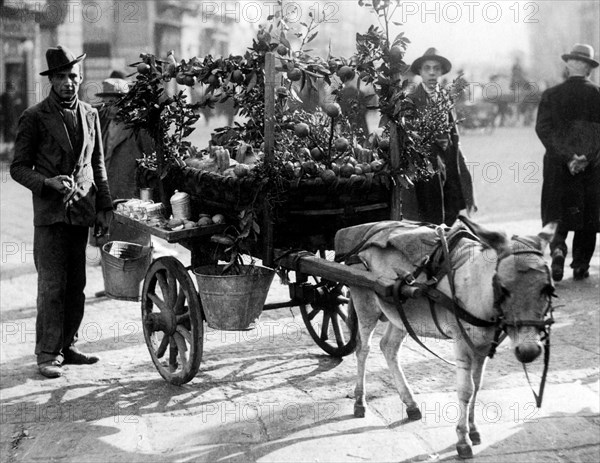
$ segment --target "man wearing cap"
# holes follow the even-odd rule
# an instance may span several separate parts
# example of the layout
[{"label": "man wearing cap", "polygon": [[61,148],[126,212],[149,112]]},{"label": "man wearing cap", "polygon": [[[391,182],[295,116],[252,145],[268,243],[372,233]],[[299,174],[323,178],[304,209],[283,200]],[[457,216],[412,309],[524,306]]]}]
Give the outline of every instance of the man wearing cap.
[{"label": "man wearing cap", "polygon": [[552,260],[552,276],[555,281],[562,280],[564,273],[563,267],[567,251],[566,239],[569,231],[574,231],[571,268],[574,280],[581,280],[589,277],[589,265],[595,249],[596,235],[600,228],[600,88],[588,79],[592,69],[598,67],[599,62],[595,60],[593,47],[586,44],[575,44],[570,52],[560,56],[566,64],[568,76],[566,81],[545,91],[542,95],[538,110],[536,132],[546,150],[543,162],[543,180],[541,204],[542,224],[558,221],[558,228],[550,245]]},{"label": "man wearing cap", "polygon": [[[449,111],[448,118],[452,127],[451,132],[440,136],[433,145],[430,159],[437,173],[429,180],[417,182],[413,188],[402,191],[402,212],[405,219],[439,224],[444,223],[449,226],[453,224],[461,210],[465,210],[469,214],[476,211],[471,176],[466,166],[465,160],[459,146],[459,137],[455,122],[455,116]],[[429,48],[424,55],[415,60],[410,67],[411,72],[421,77],[421,82],[407,98],[407,103],[412,104],[414,112],[424,108],[436,99],[439,88],[439,78],[450,71],[452,65],[449,60],[438,54],[435,48]]]},{"label": "man wearing cap", "polygon": [[112,203],[105,170],[98,113],[88,104],[78,100],[77,93],[82,80],[80,64],[86,54],[76,57],[67,47],[56,46],[46,51],[48,69],[40,74],[49,78],[51,88],[47,98],[26,110],[20,118],[14,147],[15,155],[9,171],[14,179],[32,191],[34,215],[34,260],[38,274],[36,337],[35,352],[40,373],[49,378],[62,376],[62,364],[91,364],[98,361],[98,357],[80,352],[75,346],[84,311],[86,275],[86,247],[89,227],[94,226],[99,234],[106,232],[112,218]]}]

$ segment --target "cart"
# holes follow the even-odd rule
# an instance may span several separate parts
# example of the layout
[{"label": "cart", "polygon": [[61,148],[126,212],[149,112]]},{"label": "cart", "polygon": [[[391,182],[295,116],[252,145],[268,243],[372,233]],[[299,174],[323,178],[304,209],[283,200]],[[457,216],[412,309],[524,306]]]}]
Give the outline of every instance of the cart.
[{"label": "cart", "polygon": [[[298,189],[296,196],[303,204],[290,203],[284,223],[275,223],[268,207],[262,213],[261,242],[256,254],[267,267],[276,267],[294,275],[289,284],[289,300],[264,304],[263,311],[298,306],[306,328],[318,346],[332,356],[343,357],[353,352],[357,342],[358,326],[348,291],[349,286],[369,287],[382,297],[392,297],[396,281],[375,276],[366,270],[336,262],[330,258],[335,232],[343,227],[389,219],[401,220],[398,183],[382,181],[386,176],[371,175],[360,185],[354,184],[352,179],[342,182],[340,193],[330,202],[322,200],[327,197],[327,189],[317,179],[313,185],[300,181],[293,187]],[[225,224],[170,231],[152,226],[115,212],[116,220],[122,224],[182,246],[191,251],[191,266],[187,267],[173,256],[156,258],[149,266],[142,285],[141,306],[144,337],[153,362],[161,376],[170,383],[180,385],[189,382],[197,373],[202,359],[206,313],[190,273],[199,266],[216,263],[210,236],[223,232]],[[175,178],[138,175],[138,187],[152,187],[163,204],[175,188],[191,193],[193,213],[194,201],[212,205],[211,192],[222,190],[223,185],[210,185],[215,175],[187,167],[175,172]],[[274,109],[275,77],[266,79],[265,104],[265,154],[267,163],[273,150]],[[390,145],[391,169],[398,167],[400,155],[396,131],[392,130]],[[276,72],[272,53],[266,53],[265,76],[274,76]],[[410,297],[415,288],[403,286],[400,291]],[[206,187],[201,191],[192,191],[198,185]],[[243,182],[237,182],[235,188],[243,188]],[[321,194],[313,194],[321,188]]]},{"label": "cart", "polygon": [[[186,266],[174,256],[159,257],[150,264],[143,282],[141,296],[141,310],[144,338],[154,364],[161,376],[170,383],[180,385],[190,381],[198,372],[203,353],[204,333],[207,318],[191,274],[196,267],[214,262],[214,256],[211,250],[211,236],[222,232],[226,225],[215,225],[172,231],[151,226],[115,211],[115,220],[122,224],[165,240],[169,243],[178,243],[191,252],[191,266]],[[263,311],[285,308],[298,307],[305,325],[312,338],[319,347],[332,356],[341,357],[351,354],[356,347],[358,326],[348,293],[348,286],[353,285],[369,287],[382,297],[391,297],[396,280],[375,277],[371,272],[332,261],[330,252],[322,250],[274,250],[273,259],[280,269],[294,274],[289,283],[289,300],[264,304]],[[389,215],[389,207],[380,206],[379,212]],[[325,210],[330,214],[338,214],[342,211]],[[269,258],[263,255],[263,261],[270,265]],[[316,210],[303,212],[315,214]],[[368,208],[364,213],[373,214]]]}]

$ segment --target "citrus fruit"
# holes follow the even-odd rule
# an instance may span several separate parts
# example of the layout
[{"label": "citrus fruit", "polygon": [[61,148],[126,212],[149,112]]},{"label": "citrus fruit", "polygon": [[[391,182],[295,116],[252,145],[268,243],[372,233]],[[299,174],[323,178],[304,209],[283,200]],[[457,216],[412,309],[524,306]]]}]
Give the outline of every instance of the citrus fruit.
[{"label": "citrus fruit", "polygon": [[294,131],[297,136],[303,138],[308,137],[310,133],[310,127],[305,123],[297,123],[294,127]]},{"label": "citrus fruit", "polygon": [[339,104],[337,103],[328,103],[330,104],[326,104],[323,108],[324,112],[330,117],[333,118],[338,117],[341,113],[341,108]]},{"label": "citrus fruit", "polygon": [[337,151],[342,152],[346,151],[349,147],[349,143],[347,139],[343,137],[339,137],[341,138],[337,138],[334,142],[334,147]]},{"label": "citrus fruit", "polygon": [[141,62],[143,63],[139,63],[137,67],[137,71],[142,74],[145,74],[149,72],[150,71],[150,67],[148,64]]},{"label": "citrus fruit", "polygon": [[287,72],[287,76],[289,80],[293,81],[297,81],[301,79],[302,77],[302,72],[300,69],[296,68],[293,69]]},{"label": "citrus fruit", "polygon": [[337,74],[343,82],[346,82],[353,79],[355,75],[355,74],[354,70],[349,66],[345,65],[338,69]]}]

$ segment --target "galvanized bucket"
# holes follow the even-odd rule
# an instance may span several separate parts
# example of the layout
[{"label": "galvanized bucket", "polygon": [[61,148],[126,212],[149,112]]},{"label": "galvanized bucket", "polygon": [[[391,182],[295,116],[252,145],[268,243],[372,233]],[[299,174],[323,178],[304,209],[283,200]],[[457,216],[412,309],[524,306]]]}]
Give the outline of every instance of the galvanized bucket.
[{"label": "galvanized bucket", "polygon": [[253,329],[263,309],[268,292],[275,273],[273,269],[257,265],[244,267],[244,273],[237,275],[221,275],[224,265],[212,265],[195,268],[194,272],[198,285],[198,291],[208,326],[213,329],[222,330],[241,331]]},{"label": "galvanized bucket", "polygon": [[152,254],[152,247],[121,241],[110,241],[103,246],[101,260],[106,295],[111,298],[122,300],[135,301],[140,301],[140,285],[151,262]]}]

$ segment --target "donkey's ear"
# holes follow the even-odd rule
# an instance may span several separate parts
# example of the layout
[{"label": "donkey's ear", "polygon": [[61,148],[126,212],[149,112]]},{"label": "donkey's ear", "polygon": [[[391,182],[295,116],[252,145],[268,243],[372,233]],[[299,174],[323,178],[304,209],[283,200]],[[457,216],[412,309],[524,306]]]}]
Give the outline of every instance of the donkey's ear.
[{"label": "donkey's ear", "polygon": [[545,225],[541,231],[536,235],[540,238],[541,242],[540,251],[544,251],[546,247],[552,240],[556,231],[558,226],[558,222],[550,222]]},{"label": "donkey's ear", "polygon": [[466,217],[459,214],[459,219],[486,245],[490,247],[496,251],[498,255],[503,255],[510,251],[510,242],[507,236],[504,232],[494,231],[477,224]]}]

